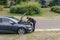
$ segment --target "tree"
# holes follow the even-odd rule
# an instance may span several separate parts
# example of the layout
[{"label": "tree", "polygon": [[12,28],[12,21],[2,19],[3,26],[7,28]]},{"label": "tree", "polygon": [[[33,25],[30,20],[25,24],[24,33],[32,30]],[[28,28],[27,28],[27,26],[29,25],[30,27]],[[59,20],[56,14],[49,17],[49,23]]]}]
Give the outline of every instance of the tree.
[{"label": "tree", "polygon": [[0,5],[6,5],[7,0],[0,0]]},{"label": "tree", "polygon": [[53,6],[57,5],[57,0],[52,0],[49,5],[49,6]]},{"label": "tree", "polygon": [[39,0],[39,3],[43,4],[42,5],[42,7],[46,7],[46,1],[44,0]]},{"label": "tree", "polygon": [[20,4],[21,1],[25,2],[27,0],[16,0],[16,2],[15,0],[16,4]]}]

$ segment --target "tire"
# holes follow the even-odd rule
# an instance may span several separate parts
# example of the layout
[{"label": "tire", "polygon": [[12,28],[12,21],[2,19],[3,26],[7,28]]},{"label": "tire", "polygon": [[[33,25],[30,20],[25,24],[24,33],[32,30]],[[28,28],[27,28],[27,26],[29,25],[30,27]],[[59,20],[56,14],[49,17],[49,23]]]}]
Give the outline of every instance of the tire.
[{"label": "tire", "polygon": [[26,32],[24,28],[20,28],[18,31],[18,34],[25,34]]}]

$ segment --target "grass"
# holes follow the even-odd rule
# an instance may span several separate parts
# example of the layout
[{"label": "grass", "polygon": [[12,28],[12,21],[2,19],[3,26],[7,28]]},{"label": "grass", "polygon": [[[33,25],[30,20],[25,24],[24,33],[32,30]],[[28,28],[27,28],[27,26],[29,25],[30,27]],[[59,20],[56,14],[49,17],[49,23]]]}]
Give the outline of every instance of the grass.
[{"label": "grass", "polygon": [[40,31],[42,32],[37,32],[25,34],[24,35],[12,34],[0,34],[0,40],[60,40],[60,32],[58,31],[48,31],[50,32],[46,31]]},{"label": "grass", "polygon": [[[35,16],[35,18],[46,19],[60,19],[60,14],[53,12],[50,11],[50,8],[42,8],[41,10],[42,12],[40,14],[36,15],[32,15],[30,16],[34,18]],[[7,8],[2,11],[0,11],[0,16],[14,16],[18,18],[20,18],[21,15],[19,14],[13,14],[9,13],[9,8]],[[25,17],[26,17],[26,16],[25,15]]]},{"label": "grass", "polygon": [[60,14],[50,11],[51,8],[42,8],[42,12],[41,16],[44,17],[55,18],[56,18],[60,17]]}]

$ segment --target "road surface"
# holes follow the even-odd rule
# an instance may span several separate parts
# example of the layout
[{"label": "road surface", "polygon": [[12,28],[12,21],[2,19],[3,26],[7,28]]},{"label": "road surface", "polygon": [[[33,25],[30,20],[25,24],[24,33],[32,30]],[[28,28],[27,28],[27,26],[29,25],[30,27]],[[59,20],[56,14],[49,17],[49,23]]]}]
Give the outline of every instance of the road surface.
[{"label": "road surface", "polygon": [[36,24],[36,29],[60,29],[60,19],[36,19],[37,23]]}]

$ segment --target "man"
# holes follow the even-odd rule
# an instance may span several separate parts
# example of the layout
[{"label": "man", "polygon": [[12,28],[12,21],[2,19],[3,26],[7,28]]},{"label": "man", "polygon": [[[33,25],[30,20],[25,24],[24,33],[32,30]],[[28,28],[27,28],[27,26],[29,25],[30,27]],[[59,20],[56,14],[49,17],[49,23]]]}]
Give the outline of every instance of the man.
[{"label": "man", "polygon": [[32,19],[34,18],[27,17],[28,21],[27,19],[27,22],[31,22],[33,25],[33,31],[31,32],[34,32],[35,28],[36,20]]}]

